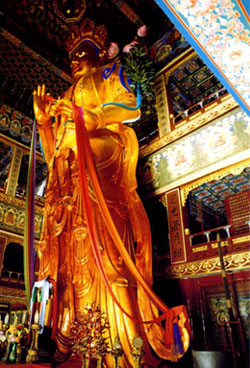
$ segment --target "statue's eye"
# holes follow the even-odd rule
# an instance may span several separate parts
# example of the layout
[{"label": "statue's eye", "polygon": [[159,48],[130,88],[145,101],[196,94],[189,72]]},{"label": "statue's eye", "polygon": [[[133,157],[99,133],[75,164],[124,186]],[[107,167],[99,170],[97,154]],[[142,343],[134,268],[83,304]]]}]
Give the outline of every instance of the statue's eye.
[{"label": "statue's eye", "polygon": [[82,51],[78,53],[78,57],[81,58],[86,55],[86,52]]}]

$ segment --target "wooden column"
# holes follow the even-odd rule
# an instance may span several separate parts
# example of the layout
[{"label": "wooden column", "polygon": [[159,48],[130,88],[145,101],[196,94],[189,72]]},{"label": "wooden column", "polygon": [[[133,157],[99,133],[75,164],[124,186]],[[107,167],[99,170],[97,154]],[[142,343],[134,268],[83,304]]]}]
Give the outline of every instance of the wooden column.
[{"label": "wooden column", "polygon": [[9,173],[7,186],[6,189],[6,194],[11,196],[15,197],[17,184],[18,180],[19,173],[22,159],[23,154],[23,150],[20,148],[16,146],[15,147],[13,153],[13,155],[10,169]]}]

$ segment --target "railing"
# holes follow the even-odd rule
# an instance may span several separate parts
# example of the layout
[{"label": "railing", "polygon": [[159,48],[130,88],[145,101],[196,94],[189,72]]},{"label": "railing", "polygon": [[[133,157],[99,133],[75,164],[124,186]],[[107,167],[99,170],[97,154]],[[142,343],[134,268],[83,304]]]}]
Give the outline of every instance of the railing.
[{"label": "railing", "polygon": [[0,282],[3,283],[13,284],[23,286],[24,284],[24,273],[19,272],[15,271],[7,270],[3,269],[1,273]]},{"label": "railing", "polygon": [[145,136],[139,138],[138,141],[140,146],[145,145],[143,144],[148,144],[156,138],[158,138],[159,133],[159,129],[158,128],[153,131],[149,133],[145,133]]},{"label": "railing", "polygon": [[197,103],[193,105],[179,114],[175,116],[171,116],[172,120],[174,124],[180,123],[181,121],[190,117],[193,113],[197,113],[199,110],[203,110],[204,106],[206,106],[213,102],[215,102],[217,99],[218,103],[222,95],[225,95],[227,92],[225,88],[223,86],[223,88],[202,99]]},{"label": "railing", "polygon": [[[225,225],[193,234],[189,235],[189,241],[191,246],[192,246],[204,243],[208,243],[214,240],[216,240],[216,236],[217,232],[221,232],[224,231],[224,234],[222,234],[221,238],[229,238],[235,235],[239,236],[244,234],[245,233],[250,231],[250,220],[246,221],[240,222],[235,222],[231,224]],[[197,244],[193,244],[193,240],[197,237],[201,238],[205,241],[202,241]],[[243,231],[237,234],[234,234],[234,228],[238,228],[241,227]],[[248,226],[248,229],[245,228]]]},{"label": "railing", "polygon": [[[219,90],[202,99],[198,102],[190,107],[174,117],[173,114],[170,114],[170,119],[172,123],[172,125],[177,127],[180,122],[187,120],[193,115],[199,112],[199,111],[203,112],[206,105],[207,109],[211,103],[211,106],[216,101],[218,105],[221,101],[220,100],[222,96],[226,95],[228,93],[224,87]],[[145,133],[145,135],[141,137],[138,138],[139,144],[141,146],[149,144],[153,140],[158,138],[158,136],[159,132],[157,128],[155,130],[149,133]]]}]

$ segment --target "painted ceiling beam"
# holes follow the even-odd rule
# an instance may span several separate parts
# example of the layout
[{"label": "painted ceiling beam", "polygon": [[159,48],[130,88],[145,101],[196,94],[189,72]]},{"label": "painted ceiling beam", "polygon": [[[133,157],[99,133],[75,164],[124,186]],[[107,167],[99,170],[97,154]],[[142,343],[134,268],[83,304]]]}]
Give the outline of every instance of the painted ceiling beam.
[{"label": "painted ceiling beam", "polygon": [[250,116],[250,23],[249,12],[250,4],[249,0],[194,0],[190,1],[184,0],[154,0],[181,33],[216,76],[245,112]]},{"label": "painted ceiling beam", "polygon": [[30,55],[35,59],[42,62],[44,64],[48,66],[48,68],[52,70],[55,74],[59,76],[64,80],[70,83],[74,82],[73,81],[72,77],[69,75],[64,71],[60,69],[54,64],[32,49],[26,45],[18,38],[4,28],[0,27],[0,36],[4,37],[5,39],[13,44],[18,48],[23,50],[26,54]]}]

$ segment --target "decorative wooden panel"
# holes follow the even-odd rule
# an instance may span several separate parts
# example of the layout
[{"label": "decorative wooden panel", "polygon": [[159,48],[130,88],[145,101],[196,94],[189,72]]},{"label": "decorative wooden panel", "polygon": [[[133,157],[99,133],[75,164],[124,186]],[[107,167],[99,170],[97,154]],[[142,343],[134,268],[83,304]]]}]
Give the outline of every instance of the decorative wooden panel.
[{"label": "decorative wooden panel", "polygon": [[170,237],[171,263],[177,263],[186,261],[186,255],[184,235],[183,227],[182,212],[181,204],[180,199],[179,188],[171,191],[166,194],[167,202],[168,218]]},{"label": "decorative wooden panel", "polygon": [[245,191],[237,193],[228,197],[225,201],[225,207],[229,225],[230,224],[233,224],[231,234],[241,234],[247,232],[249,227],[250,215],[250,190]]}]

